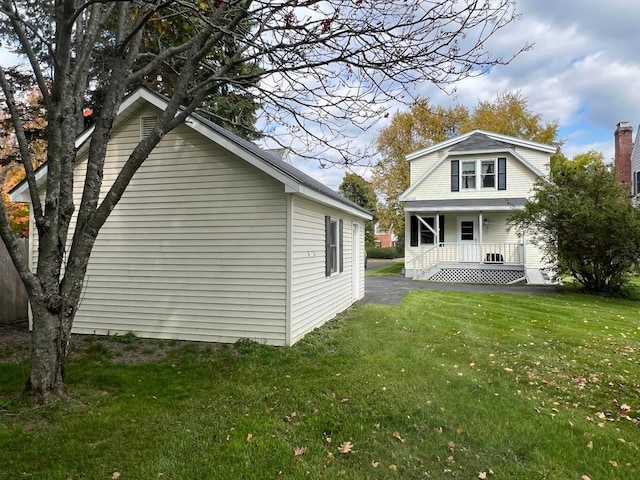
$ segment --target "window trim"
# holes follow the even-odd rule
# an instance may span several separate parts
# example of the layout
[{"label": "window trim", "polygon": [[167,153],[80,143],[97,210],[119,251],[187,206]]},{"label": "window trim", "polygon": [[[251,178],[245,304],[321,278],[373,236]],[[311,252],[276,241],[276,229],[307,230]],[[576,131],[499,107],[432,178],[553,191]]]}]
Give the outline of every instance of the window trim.
[{"label": "window trim", "polygon": [[[459,159],[451,161],[451,192],[468,191],[507,190],[507,157],[497,157],[495,158],[477,158],[473,160],[461,160]],[[493,177],[493,186],[484,186],[484,176],[482,172],[483,165],[491,162],[494,166],[492,175]],[[462,166],[466,163],[474,163],[474,174],[465,174]],[[465,179],[473,178],[474,187],[465,187]]]},{"label": "window trim", "polygon": [[325,216],[325,276],[329,277],[333,275],[338,274],[344,271],[344,224],[343,219],[329,216]]}]

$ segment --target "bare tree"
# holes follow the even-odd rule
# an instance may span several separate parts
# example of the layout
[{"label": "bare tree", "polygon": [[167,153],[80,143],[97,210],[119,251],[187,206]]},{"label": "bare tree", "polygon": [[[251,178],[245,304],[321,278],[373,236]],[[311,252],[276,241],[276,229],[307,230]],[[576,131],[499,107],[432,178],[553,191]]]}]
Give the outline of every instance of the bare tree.
[{"label": "bare tree", "polygon": [[[21,70],[32,77],[42,93],[46,109],[48,146],[46,186],[39,189],[9,69],[0,66],[0,82],[7,111],[11,116],[30,195],[38,242],[37,267],[33,271],[21,254],[0,201],[0,233],[28,291],[33,315],[31,370],[26,390],[37,404],[51,401],[64,394],[65,364],[72,325],[80,299],[89,258],[98,233],[121,198],[136,171],[165,134],[194,112],[210,93],[230,88],[250,93],[259,100],[266,120],[283,124],[310,141],[332,146],[340,136],[345,120],[363,126],[383,113],[385,102],[398,98],[411,82],[430,82],[443,88],[465,77],[481,74],[494,65],[511,61],[491,57],[483,47],[490,37],[517,18],[509,0],[386,0],[131,0],[64,0],[34,1],[0,0],[0,31],[26,60]],[[137,85],[154,82],[166,72],[180,73],[169,94],[169,103],[150,134],[134,148],[112,186],[100,197],[107,144],[119,108],[126,94]],[[86,176],[74,179],[77,134],[84,129],[82,111],[91,90],[98,84],[105,86],[89,142]],[[152,49],[142,48],[150,37],[161,43],[163,35],[148,35],[177,19],[189,28]],[[73,203],[73,183],[83,183],[81,202]],[[73,229],[69,226],[73,215],[78,215]]]}]

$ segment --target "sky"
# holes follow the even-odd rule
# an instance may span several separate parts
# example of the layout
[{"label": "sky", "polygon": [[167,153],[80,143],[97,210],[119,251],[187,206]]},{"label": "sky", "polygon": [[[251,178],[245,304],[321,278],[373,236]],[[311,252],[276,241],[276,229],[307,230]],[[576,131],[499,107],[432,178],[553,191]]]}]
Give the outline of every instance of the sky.
[{"label": "sky", "polygon": [[[559,138],[565,141],[563,151],[568,157],[594,149],[603,153],[607,162],[613,159],[613,133],[618,122],[629,121],[633,127],[635,140],[640,123],[640,35],[637,30],[640,23],[640,0],[521,0],[516,2],[516,11],[522,15],[519,20],[499,32],[486,46],[490,53],[506,58],[515,50],[526,43],[533,43],[533,49],[523,53],[508,65],[494,67],[488,75],[464,80],[457,84],[455,95],[447,95],[433,85],[422,85],[413,93],[430,99],[432,104],[446,106],[460,103],[471,109],[481,100],[493,101],[498,93],[519,92],[527,98],[530,111],[542,115],[543,122],[559,121]],[[317,162],[297,158],[293,154],[292,163],[332,188],[337,189],[345,173],[342,168],[335,167],[320,169]],[[389,119],[385,119],[357,137],[359,143],[373,145],[378,131],[388,125]],[[356,172],[368,177],[371,168],[358,168]],[[399,105],[393,111],[407,109]]]}]

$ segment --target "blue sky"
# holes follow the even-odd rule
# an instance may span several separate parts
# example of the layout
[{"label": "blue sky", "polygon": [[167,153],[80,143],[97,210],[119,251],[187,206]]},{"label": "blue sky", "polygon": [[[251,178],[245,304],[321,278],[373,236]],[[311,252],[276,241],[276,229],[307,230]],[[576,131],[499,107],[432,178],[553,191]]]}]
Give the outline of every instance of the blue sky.
[{"label": "blue sky", "polygon": [[[480,100],[493,100],[499,92],[518,91],[527,98],[532,112],[541,114],[544,121],[558,120],[560,127],[560,138],[566,141],[563,151],[570,156],[593,149],[603,152],[607,161],[613,159],[613,132],[618,122],[629,121],[633,125],[635,139],[640,121],[640,36],[637,31],[640,18],[640,1],[636,0],[552,0],[523,0],[516,3],[516,10],[522,15],[519,20],[497,34],[486,47],[492,53],[506,58],[518,47],[528,42],[534,44],[533,49],[524,53],[507,66],[495,67],[488,75],[464,80],[457,85],[455,95],[449,96],[433,86],[423,85],[413,93],[431,99],[432,104],[449,105],[459,103],[471,108]],[[293,163],[332,188],[337,188],[345,171],[337,167],[319,170],[317,162],[293,157]],[[378,131],[389,123],[383,119],[374,127],[359,135],[357,142],[372,145]],[[393,111],[406,108],[401,105],[393,106]],[[358,171],[366,176],[369,169],[363,168]]]}]

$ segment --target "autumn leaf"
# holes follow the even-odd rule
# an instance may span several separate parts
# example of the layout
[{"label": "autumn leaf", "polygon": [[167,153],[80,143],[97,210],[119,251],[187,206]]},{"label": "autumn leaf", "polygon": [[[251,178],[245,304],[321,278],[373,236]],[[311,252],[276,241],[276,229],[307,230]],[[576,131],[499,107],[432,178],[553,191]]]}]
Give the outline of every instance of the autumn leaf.
[{"label": "autumn leaf", "polygon": [[347,454],[351,452],[353,447],[353,444],[349,441],[343,443],[337,448],[339,452],[343,454]]},{"label": "autumn leaf", "polygon": [[397,439],[402,443],[405,443],[406,441],[406,439],[401,437],[400,433],[396,431],[396,432],[393,433],[393,437]]},{"label": "autumn leaf", "polygon": [[448,444],[448,448],[450,452],[454,452],[456,448],[456,444],[452,441],[449,441]]},{"label": "autumn leaf", "polygon": [[253,435],[254,434],[251,433],[247,434],[246,440],[247,442],[251,442],[253,437]]},{"label": "autumn leaf", "polygon": [[305,447],[296,447],[294,450],[294,455],[296,456],[300,456],[307,452],[307,448]]},{"label": "autumn leaf", "polygon": [[583,475],[581,478],[581,480],[591,480],[591,478],[587,475]]},{"label": "autumn leaf", "polygon": [[379,462],[374,460],[371,464],[373,468],[377,468],[380,464]]},{"label": "autumn leaf", "polygon": [[593,449],[593,441],[589,441],[587,445],[587,448],[591,450]]},{"label": "autumn leaf", "polygon": [[478,474],[478,478],[481,480],[485,480],[487,477],[487,473],[485,472],[479,472]]},{"label": "autumn leaf", "polygon": [[121,475],[119,471],[118,473],[117,471],[112,474],[112,479],[115,480],[119,479]]}]

